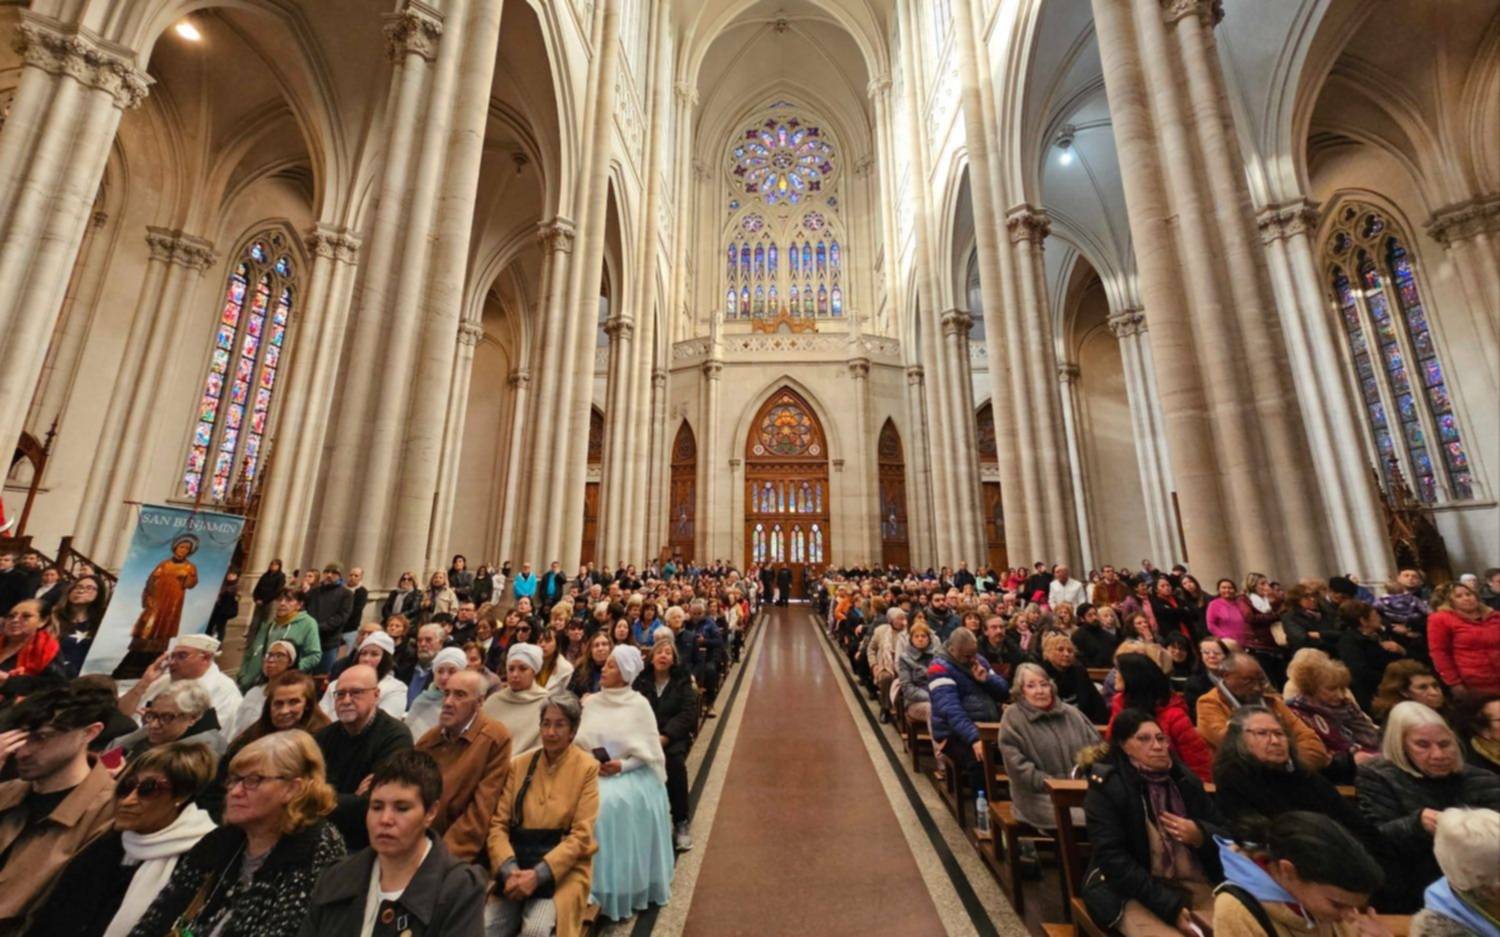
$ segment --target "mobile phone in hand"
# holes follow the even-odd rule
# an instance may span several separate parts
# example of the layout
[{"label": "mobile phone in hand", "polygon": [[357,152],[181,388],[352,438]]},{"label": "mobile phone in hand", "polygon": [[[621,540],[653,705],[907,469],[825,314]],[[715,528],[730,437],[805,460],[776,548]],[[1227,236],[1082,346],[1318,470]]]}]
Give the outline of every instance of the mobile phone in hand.
[{"label": "mobile phone in hand", "polygon": [[597,760],[602,764],[608,763],[611,759],[607,750],[603,746],[592,749],[592,753]]}]

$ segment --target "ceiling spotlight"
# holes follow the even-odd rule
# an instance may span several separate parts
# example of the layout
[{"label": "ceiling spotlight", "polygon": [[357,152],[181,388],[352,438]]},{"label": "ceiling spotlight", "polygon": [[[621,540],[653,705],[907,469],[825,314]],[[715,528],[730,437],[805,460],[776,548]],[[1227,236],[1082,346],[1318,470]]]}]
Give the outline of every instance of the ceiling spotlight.
[{"label": "ceiling spotlight", "polygon": [[1058,164],[1065,167],[1071,165],[1075,159],[1073,144],[1076,128],[1071,125],[1065,125],[1059,129],[1055,142],[1060,151],[1058,158]]},{"label": "ceiling spotlight", "polygon": [[188,20],[182,20],[174,26],[175,33],[182,39],[192,42],[200,42],[203,37],[201,32]]}]

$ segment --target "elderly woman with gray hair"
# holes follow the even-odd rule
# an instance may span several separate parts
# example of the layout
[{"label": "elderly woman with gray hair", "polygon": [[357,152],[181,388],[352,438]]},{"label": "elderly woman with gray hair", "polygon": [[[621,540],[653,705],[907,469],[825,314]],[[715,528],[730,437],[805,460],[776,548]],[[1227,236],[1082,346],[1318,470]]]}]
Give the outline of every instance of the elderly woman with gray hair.
[{"label": "elderly woman with gray hair", "polygon": [[546,698],[540,709],[538,733],[541,747],[513,760],[490,825],[487,846],[490,868],[496,869],[495,887],[485,910],[485,937],[513,937],[521,933],[556,933],[558,937],[574,937],[581,933],[583,915],[588,904],[596,844],[594,830],[599,808],[599,761],[574,743],[582,718],[581,703],[570,693],[562,692]]},{"label": "elderly woman with gray hair", "polygon": [[1049,829],[1056,826],[1046,779],[1069,777],[1077,763],[1079,752],[1099,744],[1101,739],[1094,725],[1078,708],[1060,699],[1053,681],[1039,664],[1027,662],[1019,665],[1014,674],[1013,703],[1005,709],[1000,725],[999,746],[1009,783],[1014,812],[1018,819],[1035,827]]},{"label": "elderly woman with gray hair", "polygon": [[1493,937],[1497,932],[1496,920],[1500,920],[1500,812],[1487,809],[1451,809],[1444,812],[1436,824],[1433,850],[1444,877],[1428,887],[1424,894],[1424,909],[1412,919],[1410,932],[1413,937]]},{"label": "elderly woman with gray hair", "polygon": [[114,747],[123,750],[124,757],[128,760],[160,746],[175,742],[204,744],[217,756],[224,752],[225,742],[210,692],[197,680],[184,680],[170,684],[152,699],[142,717],[142,728],[119,738]]}]

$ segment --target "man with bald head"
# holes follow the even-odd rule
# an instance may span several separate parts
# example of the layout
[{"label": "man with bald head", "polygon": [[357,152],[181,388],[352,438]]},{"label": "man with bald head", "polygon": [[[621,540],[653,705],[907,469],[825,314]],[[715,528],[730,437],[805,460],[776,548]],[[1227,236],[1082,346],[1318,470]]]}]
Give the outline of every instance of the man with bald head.
[{"label": "man with bald head", "polygon": [[444,844],[453,855],[465,861],[474,861],[483,853],[491,819],[506,781],[512,750],[511,736],[505,726],[481,711],[486,683],[480,673],[463,669],[447,678],[438,725],[425,733],[414,747],[429,754],[442,770],[443,788],[432,830],[444,836]]},{"label": "man with bald head", "polygon": [[376,767],[394,752],[413,747],[411,734],[404,724],[379,708],[378,675],[373,667],[357,664],[343,672],[334,690],[334,703],[337,720],[319,731],[315,737],[326,762],[327,780],[337,793],[337,804],[330,819],[343,835],[351,852],[368,846],[368,833],[365,819],[370,779]]}]

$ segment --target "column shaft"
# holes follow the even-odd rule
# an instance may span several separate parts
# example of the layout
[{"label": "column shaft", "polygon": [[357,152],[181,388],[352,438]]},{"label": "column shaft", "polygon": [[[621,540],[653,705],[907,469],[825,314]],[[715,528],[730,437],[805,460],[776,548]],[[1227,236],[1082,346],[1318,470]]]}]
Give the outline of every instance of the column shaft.
[{"label": "column shaft", "polygon": [[908,414],[907,420],[910,434],[907,450],[912,456],[908,463],[908,509],[912,511],[911,524],[912,567],[919,568],[928,565],[938,568],[939,563],[933,528],[935,492],[930,465],[929,422],[926,412],[923,384],[925,372],[919,364],[906,368],[906,399]]},{"label": "column shaft", "polygon": [[457,346],[451,383],[449,404],[445,411],[445,426],[440,451],[439,482],[433,514],[433,529],[427,553],[427,569],[446,568],[450,547],[454,506],[459,485],[468,407],[476,349],[483,339],[483,329],[478,324],[466,321],[460,324],[456,342]]},{"label": "column shaft", "polygon": [[1084,570],[1095,568],[1095,560],[1083,473],[1083,466],[1078,444],[1078,425],[1076,385],[1080,371],[1076,364],[1064,363],[1058,366],[1057,372],[1060,388],[1060,403],[1063,437],[1066,441],[1069,474],[1076,497],[1074,503],[1076,528],[1078,532],[1079,552]]},{"label": "column shaft", "polygon": [[546,542],[549,505],[557,496],[553,489],[553,451],[542,428],[548,426],[550,432],[563,432],[560,413],[556,406],[556,396],[563,379],[561,364],[566,323],[569,316],[568,298],[575,238],[573,222],[559,218],[539,229],[544,251],[543,310],[532,360],[537,362],[536,374],[539,384],[531,398],[532,410],[529,421],[537,436],[529,449],[530,469],[520,496],[526,511],[515,514],[521,529],[511,534],[512,559],[518,562],[528,559],[544,568],[555,555]]},{"label": "column shaft", "polygon": [[526,450],[525,445],[531,373],[523,369],[518,369],[509,376],[509,383],[513,390],[513,398],[508,436],[508,445],[505,452],[506,464],[499,547],[496,558],[500,561],[513,560],[518,571],[520,558],[529,554],[524,553],[524,532],[517,529],[517,525],[525,516],[521,499]]}]

